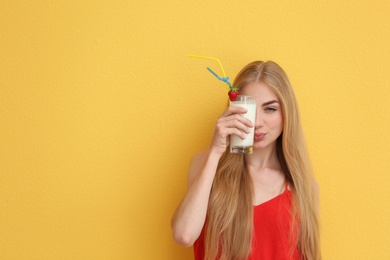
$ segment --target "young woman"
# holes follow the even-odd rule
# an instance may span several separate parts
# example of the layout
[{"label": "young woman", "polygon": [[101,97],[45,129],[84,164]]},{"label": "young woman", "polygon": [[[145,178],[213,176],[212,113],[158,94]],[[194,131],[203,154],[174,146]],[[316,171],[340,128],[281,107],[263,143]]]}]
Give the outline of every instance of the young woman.
[{"label": "young woman", "polygon": [[[191,162],[188,175],[187,192],[175,212],[171,223],[175,241],[184,246],[194,246],[195,259],[215,260],[213,259],[230,260],[263,259],[269,260],[294,259],[316,260],[321,259],[319,236],[319,203],[318,186],[313,176],[301,126],[298,108],[294,93],[287,76],[281,67],[272,61],[265,62],[257,61],[249,64],[240,71],[232,85],[238,87],[241,95],[256,96],[257,109],[255,122],[251,122],[240,115],[246,113],[245,108],[229,106],[217,121],[215,129],[209,149],[194,156]],[[229,135],[234,134],[244,138],[243,132],[248,132],[250,128],[254,128],[253,154],[230,154],[229,149]]]}]

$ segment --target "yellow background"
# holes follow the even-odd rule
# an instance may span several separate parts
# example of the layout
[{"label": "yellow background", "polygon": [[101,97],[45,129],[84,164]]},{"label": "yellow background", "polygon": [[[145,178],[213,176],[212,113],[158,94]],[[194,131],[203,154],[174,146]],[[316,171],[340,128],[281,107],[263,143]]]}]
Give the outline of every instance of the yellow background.
[{"label": "yellow background", "polygon": [[15,1],[1,0],[0,8],[0,259],[192,259],[192,249],[180,247],[173,242],[170,229],[170,218],[184,192],[187,167],[191,156],[199,150],[207,148],[215,121],[227,104],[226,85],[216,80],[205,68],[209,66],[219,73],[218,66],[212,62],[187,58],[187,53],[219,57],[227,74],[233,79],[240,68],[254,60],[275,60],[286,70],[294,87],[300,106],[304,128],[315,171],[321,190],[322,244],[324,259],[390,259],[390,154],[389,149],[390,113],[390,1],[289,1],[197,1],[191,0],[157,1],[48,1]]}]

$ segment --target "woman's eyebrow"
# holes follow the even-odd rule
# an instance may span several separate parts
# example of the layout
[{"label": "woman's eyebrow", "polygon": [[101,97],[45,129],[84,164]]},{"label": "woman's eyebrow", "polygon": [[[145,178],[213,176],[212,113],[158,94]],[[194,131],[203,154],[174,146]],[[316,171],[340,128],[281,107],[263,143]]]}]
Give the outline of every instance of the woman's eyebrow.
[{"label": "woman's eyebrow", "polygon": [[267,102],[262,104],[262,106],[266,106],[274,103],[278,103],[280,102],[276,100],[272,100]]}]

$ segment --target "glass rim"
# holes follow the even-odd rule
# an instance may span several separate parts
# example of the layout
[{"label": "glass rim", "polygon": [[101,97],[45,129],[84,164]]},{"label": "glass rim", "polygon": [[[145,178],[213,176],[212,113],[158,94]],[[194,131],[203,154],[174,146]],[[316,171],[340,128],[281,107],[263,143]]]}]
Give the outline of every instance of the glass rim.
[{"label": "glass rim", "polygon": [[241,102],[243,100],[253,100],[257,98],[257,96],[243,95],[237,95],[236,101],[241,98]]}]

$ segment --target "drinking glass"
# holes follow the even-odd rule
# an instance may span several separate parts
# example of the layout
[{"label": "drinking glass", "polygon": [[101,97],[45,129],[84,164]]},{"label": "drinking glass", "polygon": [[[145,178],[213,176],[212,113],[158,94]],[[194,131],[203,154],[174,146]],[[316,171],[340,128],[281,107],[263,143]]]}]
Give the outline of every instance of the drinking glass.
[{"label": "drinking glass", "polygon": [[[242,140],[239,136],[233,134],[230,136],[230,153],[247,154],[251,154],[253,150],[254,132],[254,128],[250,128],[250,132],[248,134],[244,133],[246,139]],[[236,100],[230,103],[230,106],[239,106],[247,109],[247,113],[241,115],[251,121],[253,125],[255,124],[256,112],[256,97],[252,96],[238,95]]]}]

